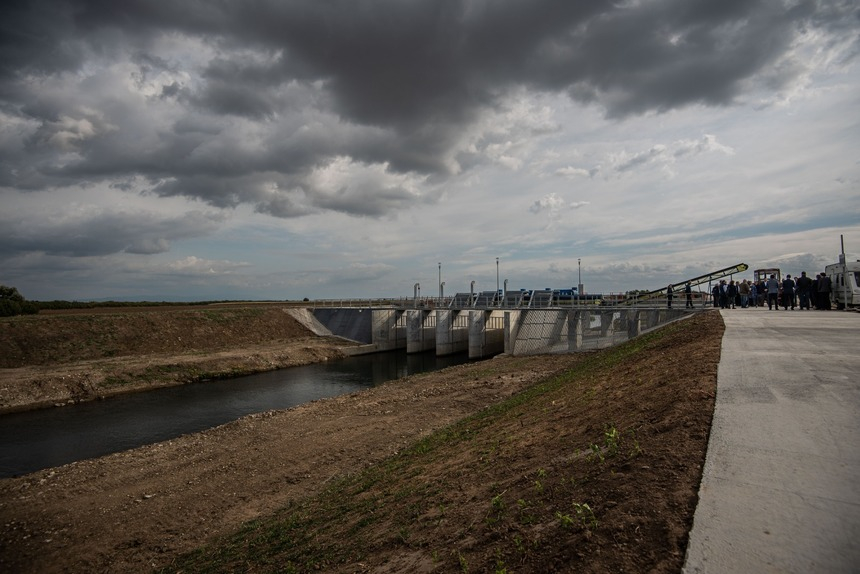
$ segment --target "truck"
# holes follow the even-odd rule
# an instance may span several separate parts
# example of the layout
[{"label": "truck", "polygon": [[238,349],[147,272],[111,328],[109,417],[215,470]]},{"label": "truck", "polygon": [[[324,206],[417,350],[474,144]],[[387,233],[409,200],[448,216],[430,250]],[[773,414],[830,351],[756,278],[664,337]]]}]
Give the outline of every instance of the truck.
[{"label": "truck", "polygon": [[860,307],[860,260],[851,262],[846,260],[844,256],[840,254],[839,263],[832,264],[825,266],[825,274],[831,279],[831,302],[837,309],[854,308]]},{"label": "truck", "polygon": [[[763,268],[754,270],[754,283],[758,284],[762,282],[766,284],[772,275],[776,278],[779,284],[779,287],[777,299],[777,307],[782,303],[782,293],[783,289],[782,284],[782,276],[780,268]],[[767,305],[767,295],[765,290],[765,294],[759,293],[757,295],[757,300],[752,306]]]},{"label": "truck", "polygon": [[781,272],[779,268],[765,268],[754,270],[754,282],[757,283],[760,281],[766,282],[770,277],[773,274],[780,283],[781,285],[782,279]]}]

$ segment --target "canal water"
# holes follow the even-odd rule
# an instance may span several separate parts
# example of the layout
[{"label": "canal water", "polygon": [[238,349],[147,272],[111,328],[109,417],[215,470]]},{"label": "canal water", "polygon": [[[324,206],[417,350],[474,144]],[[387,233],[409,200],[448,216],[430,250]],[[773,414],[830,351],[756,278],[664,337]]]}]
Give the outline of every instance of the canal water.
[{"label": "canal water", "polygon": [[191,384],[125,395],[64,407],[0,415],[0,478],[7,478],[165,440],[214,427],[253,413],[292,407],[315,400],[354,392],[409,375],[436,370],[468,361],[467,353],[446,357],[436,357],[434,352],[407,355],[404,350],[359,356],[230,379]]}]

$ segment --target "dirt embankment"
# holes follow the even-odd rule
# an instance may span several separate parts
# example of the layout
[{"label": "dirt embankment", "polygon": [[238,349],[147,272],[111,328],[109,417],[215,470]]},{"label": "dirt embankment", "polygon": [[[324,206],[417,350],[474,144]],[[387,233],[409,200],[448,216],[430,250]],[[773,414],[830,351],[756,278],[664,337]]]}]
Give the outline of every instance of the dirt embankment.
[{"label": "dirt embankment", "polygon": [[317,336],[289,315],[284,305],[268,304],[192,307],[184,308],[158,307],[43,314],[1,319],[0,325],[0,413],[85,401],[120,393],[259,372],[343,357],[341,349],[352,344],[344,339]]},{"label": "dirt embankment", "polygon": [[[711,421],[723,326],[719,313],[704,313],[613,349],[586,354],[499,358],[399,380],[369,390],[280,411],[257,414],[211,430],[128,451],[0,481],[0,572],[77,572],[222,571],[441,572],[680,572],[692,520]],[[274,321],[279,311],[267,308],[258,321]],[[433,435],[437,441],[414,449],[419,440]],[[288,320],[299,340],[308,335]],[[153,356],[127,356],[129,361],[149,361]],[[184,553],[206,546],[205,551],[187,558]],[[198,317],[192,332],[206,324]],[[185,321],[180,316],[156,320]],[[212,352],[193,349],[204,358]],[[257,519],[258,531],[247,525]]]}]

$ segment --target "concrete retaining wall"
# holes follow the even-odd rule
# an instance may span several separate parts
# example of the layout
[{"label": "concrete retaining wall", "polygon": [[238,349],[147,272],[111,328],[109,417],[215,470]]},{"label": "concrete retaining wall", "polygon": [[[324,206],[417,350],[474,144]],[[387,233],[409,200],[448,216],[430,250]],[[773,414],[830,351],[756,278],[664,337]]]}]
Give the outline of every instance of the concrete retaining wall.
[{"label": "concrete retaining wall", "polygon": [[369,345],[373,345],[375,351],[386,351],[406,347],[406,324],[403,310],[392,309],[343,308],[321,308],[313,310],[313,317],[334,335]]},{"label": "concrete retaining wall", "polygon": [[[618,344],[639,335],[641,331],[640,323],[643,311],[632,309],[620,309],[607,311],[593,310],[571,311],[568,319],[570,327],[569,332],[569,349],[575,351],[604,348]],[[654,311],[645,311],[647,315]]]},{"label": "concrete retaining wall", "polygon": [[691,313],[680,309],[545,309],[506,311],[504,352],[511,355],[523,355],[571,352],[611,347]]},{"label": "concrete retaining wall", "polygon": [[568,318],[569,310],[553,309],[531,309],[525,310],[506,311],[504,349],[506,354],[515,355],[521,355],[568,352],[569,348],[568,339]]},{"label": "concrete retaining wall", "polygon": [[310,309],[298,308],[293,309],[286,309],[286,312],[304,326],[309,329],[315,334],[319,336],[332,336],[333,334],[325,325],[318,320]]},{"label": "concrete retaining wall", "polygon": [[372,309],[346,308],[321,308],[313,310],[313,315],[317,320],[336,336],[371,345],[373,338]]}]

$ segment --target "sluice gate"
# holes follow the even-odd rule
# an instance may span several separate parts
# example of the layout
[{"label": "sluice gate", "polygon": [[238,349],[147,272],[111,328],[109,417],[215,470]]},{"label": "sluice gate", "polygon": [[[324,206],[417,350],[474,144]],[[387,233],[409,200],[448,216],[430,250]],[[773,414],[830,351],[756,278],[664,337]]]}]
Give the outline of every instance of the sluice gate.
[{"label": "sluice gate", "polygon": [[468,351],[470,358],[478,359],[504,353],[510,355],[558,354],[611,347],[670,322],[697,312],[683,309],[596,307],[583,306],[574,308],[460,309],[333,308],[292,310],[293,314],[300,315],[305,323],[316,322],[318,335],[320,329],[331,334],[363,343],[356,352],[378,352],[405,348],[409,354],[434,350],[439,357]]}]

